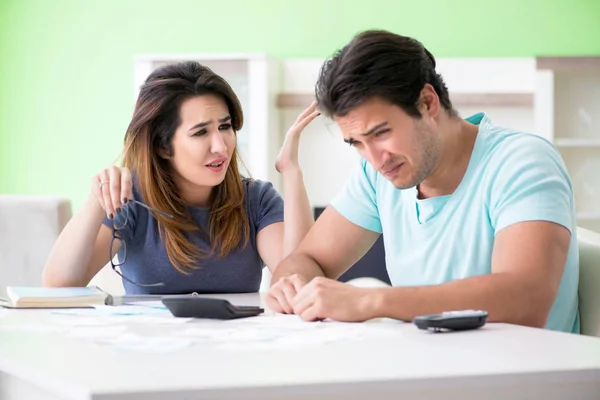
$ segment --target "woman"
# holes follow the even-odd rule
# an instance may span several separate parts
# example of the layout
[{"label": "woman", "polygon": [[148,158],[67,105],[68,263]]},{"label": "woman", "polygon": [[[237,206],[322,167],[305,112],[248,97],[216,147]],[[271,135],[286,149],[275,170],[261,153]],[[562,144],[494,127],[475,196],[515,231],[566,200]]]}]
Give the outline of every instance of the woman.
[{"label": "woman", "polygon": [[279,263],[303,238],[313,221],[297,158],[299,134],[318,114],[315,103],[301,114],[288,132],[276,164],[277,170],[282,174],[286,205],[270,183],[244,178],[239,173],[235,134],[242,128],[243,118],[240,102],[225,80],[197,62],[184,62],[159,68],[148,77],[139,94],[133,117],[126,133],[122,167],[111,166],[93,177],[90,193],[81,210],[72,218],[55,243],[43,273],[43,283],[47,286],[85,286],[103,266],[110,262],[114,270],[122,276],[126,293],[178,293],[253,292],[259,289],[264,263],[272,272]]}]

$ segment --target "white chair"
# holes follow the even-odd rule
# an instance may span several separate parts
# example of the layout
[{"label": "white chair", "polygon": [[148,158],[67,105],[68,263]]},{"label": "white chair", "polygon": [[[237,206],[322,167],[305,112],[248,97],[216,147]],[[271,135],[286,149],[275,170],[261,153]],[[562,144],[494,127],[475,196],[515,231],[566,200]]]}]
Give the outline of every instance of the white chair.
[{"label": "white chair", "polygon": [[583,228],[579,227],[577,231],[580,262],[579,291],[579,305],[582,334],[600,337],[600,234]]},{"label": "white chair", "polygon": [[41,285],[42,272],[48,256],[58,236],[71,217],[72,213],[70,201],[65,198],[53,196],[25,195],[0,195],[0,296],[4,296],[6,286],[37,286]]},{"label": "white chair", "polygon": [[[72,216],[72,209],[70,201],[64,197],[33,195],[0,195],[0,297],[4,297],[6,286],[41,286],[43,269],[52,248],[59,235]],[[98,285],[112,294],[119,295],[125,293],[119,276],[111,270],[110,263],[95,276],[89,285]]]}]

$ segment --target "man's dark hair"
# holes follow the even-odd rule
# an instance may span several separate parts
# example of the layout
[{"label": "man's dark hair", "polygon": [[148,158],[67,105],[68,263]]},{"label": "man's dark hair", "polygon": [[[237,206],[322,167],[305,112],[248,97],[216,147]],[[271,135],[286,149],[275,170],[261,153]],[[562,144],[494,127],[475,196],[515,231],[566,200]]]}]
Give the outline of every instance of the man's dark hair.
[{"label": "man's dark hair", "polygon": [[333,57],[325,62],[321,69],[315,90],[320,109],[329,116],[343,116],[370,98],[377,97],[400,107],[408,114],[418,118],[422,117],[416,105],[422,90],[426,83],[432,84],[444,109],[454,115],[454,111],[445,85],[442,78],[435,70],[436,63],[432,54],[418,41],[412,38],[381,30],[369,30],[356,35],[349,44],[336,52]]}]

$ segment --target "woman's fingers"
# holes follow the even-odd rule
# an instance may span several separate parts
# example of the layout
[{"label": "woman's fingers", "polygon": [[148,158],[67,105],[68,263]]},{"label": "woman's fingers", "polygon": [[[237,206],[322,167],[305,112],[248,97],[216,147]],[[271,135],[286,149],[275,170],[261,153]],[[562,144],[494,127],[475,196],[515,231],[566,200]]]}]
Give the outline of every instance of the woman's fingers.
[{"label": "woman's fingers", "polygon": [[316,117],[320,115],[320,112],[316,110],[306,116],[300,121],[298,123],[296,126],[298,131],[300,132],[304,130],[309,123],[313,121]]},{"label": "woman's fingers", "polygon": [[112,201],[110,187],[110,178],[109,174],[107,170],[98,175],[102,177],[99,184],[102,197],[102,201],[101,203],[108,217],[114,218],[116,212],[112,205]]},{"label": "woman's fingers", "polygon": [[133,199],[133,193],[132,185],[133,187],[131,171],[127,168],[121,168],[121,200],[122,204],[127,204],[127,200]]},{"label": "woman's fingers", "polygon": [[294,125],[295,125],[301,121],[307,116],[315,111],[317,107],[318,103],[315,101],[313,101],[310,106],[306,109],[298,116]]},{"label": "woman's fingers", "polygon": [[109,182],[110,192],[110,196],[112,204],[113,215],[116,216],[116,212],[120,212],[122,206],[121,195],[121,169],[115,166],[111,166],[109,169],[109,176],[110,184]]}]

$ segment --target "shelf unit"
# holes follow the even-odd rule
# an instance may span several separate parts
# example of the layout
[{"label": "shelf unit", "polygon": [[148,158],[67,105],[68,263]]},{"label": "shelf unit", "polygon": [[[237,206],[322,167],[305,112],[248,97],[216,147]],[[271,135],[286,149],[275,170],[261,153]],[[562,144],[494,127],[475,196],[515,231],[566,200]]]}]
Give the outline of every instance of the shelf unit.
[{"label": "shelf unit", "polygon": [[170,63],[190,60],[197,61],[208,67],[228,81],[240,100],[244,114],[244,127],[237,133],[238,143],[238,149],[249,172],[253,178],[271,181],[277,189],[280,185],[279,176],[274,167],[275,159],[280,146],[279,131],[279,120],[276,105],[276,95],[279,90],[279,66],[277,62],[262,54],[147,54],[135,56],[134,61],[134,94],[137,99],[140,87],[151,72],[158,67]]},{"label": "shelf unit", "polygon": [[600,221],[600,212],[579,212],[581,213],[577,213],[577,218],[582,220],[591,221]]},{"label": "shelf unit", "polygon": [[562,148],[567,148],[571,147],[575,148],[596,147],[600,147],[600,137],[596,139],[592,138],[557,138],[554,142],[557,147]]},{"label": "shelf unit", "polygon": [[600,232],[600,61],[600,57],[541,57],[536,59],[537,80],[536,85],[536,126],[556,145],[562,156],[572,181],[576,201],[578,226]]}]

